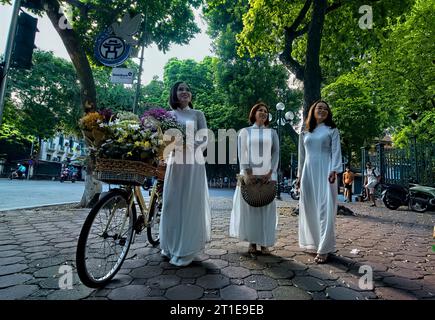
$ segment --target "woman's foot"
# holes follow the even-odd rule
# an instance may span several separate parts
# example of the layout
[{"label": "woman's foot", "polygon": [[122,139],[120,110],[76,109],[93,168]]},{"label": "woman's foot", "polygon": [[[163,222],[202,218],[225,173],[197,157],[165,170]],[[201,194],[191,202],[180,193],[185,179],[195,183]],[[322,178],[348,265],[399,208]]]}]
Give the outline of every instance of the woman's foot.
[{"label": "woman's foot", "polygon": [[317,255],[314,259],[314,261],[318,264],[323,264],[327,262],[328,258],[328,254],[317,254]]},{"label": "woman's foot", "polygon": [[261,246],[261,254],[264,255],[270,255],[271,253],[269,249],[267,247]]},{"label": "woman's foot", "polygon": [[252,255],[252,254],[256,254],[257,252],[256,244],[251,244],[253,243],[249,244],[248,253]]}]

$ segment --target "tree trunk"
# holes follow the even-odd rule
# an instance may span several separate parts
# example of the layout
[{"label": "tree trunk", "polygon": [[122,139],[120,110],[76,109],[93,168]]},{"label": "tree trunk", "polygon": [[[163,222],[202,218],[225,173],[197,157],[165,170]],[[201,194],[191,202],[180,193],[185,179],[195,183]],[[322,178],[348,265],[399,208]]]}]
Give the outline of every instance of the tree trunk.
[{"label": "tree trunk", "polygon": [[98,195],[102,192],[102,183],[97,180],[93,179],[92,175],[87,173],[85,177],[85,191],[79,204],[78,207],[82,208],[89,207],[93,206],[93,205],[96,201],[98,199]]},{"label": "tree trunk", "polygon": [[[91,112],[96,110],[96,93],[95,84],[92,71],[87,57],[79,38],[74,30],[64,26],[60,27],[59,22],[63,14],[58,12],[60,7],[58,0],[44,0],[43,3],[45,11],[55,29],[61,38],[75,68],[80,85],[81,101],[83,109],[86,113]],[[96,194],[102,190],[101,183],[92,178],[92,167],[87,165],[85,181],[85,188],[80,205],[82,207],[87,207],[91,204],[91,200],[94,199]]]},{"label": "tree trunk", "polygon": [[315,0],[313,4],[312,18],[308,33],[306,56],[306,61],[305,65],[303,82],[304,86],[304,120],[307,118],[308,112],[311,105],[317,100],[321,99],[321,70],[319,61],[322,33],[326,11],[327,4],[327,0]]}]

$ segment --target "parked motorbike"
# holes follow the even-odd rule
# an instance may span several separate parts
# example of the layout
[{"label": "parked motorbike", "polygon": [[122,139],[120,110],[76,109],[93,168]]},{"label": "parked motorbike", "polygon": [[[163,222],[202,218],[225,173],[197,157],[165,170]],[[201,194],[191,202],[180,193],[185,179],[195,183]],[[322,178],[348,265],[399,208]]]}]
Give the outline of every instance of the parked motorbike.
[{"label": "parked motorbike", "polygon": [[300,196],[300,194],[299,190],[296,185],[296,181],[298,180],[294,179],[290,187],[289,192],[288,192],[291,197],[295,200],[299,200]]},{"label": "parked motorbike", "polygon": [[409,188],[394,184],[386,185],[386,189],[382,192],[382,196],[381,198],[386,207],[392,210],[395,210],[401,206],[406,205],[412,210],[418,212],[424,212],[429,209],[435,208],[435,188],[416,184],[409,184]]}]

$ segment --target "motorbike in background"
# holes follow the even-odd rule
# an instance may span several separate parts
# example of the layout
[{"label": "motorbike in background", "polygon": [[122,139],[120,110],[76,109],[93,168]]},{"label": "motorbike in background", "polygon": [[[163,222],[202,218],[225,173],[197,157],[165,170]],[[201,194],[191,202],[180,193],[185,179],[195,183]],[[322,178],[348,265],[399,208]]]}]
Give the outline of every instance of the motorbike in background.
[{"label": "motorbike in background", "polygon": [[300,194],[299,190],[296,185],[296,183],[297,179],[294,179],[290,187],[289,194],[294,200],[299,200],[300,196]]},{"label": "motorbike in background", "polygon": [[424,212],[430,209],[435,209],[435,188],[416,184],[410,183],[408,188],[400,185],[394,184],[386,185],[385,191],[383,190],[381,199],[386,207],[392,210],[395,210],[401,206],[408,206],[412,210],[418,212]]},{"label": "motorbike in background", "polygon": [[25,173],[18,170],[11,169],[11,174],[10,172],[9,178],[10,180],[17,179],[25,179],[26,177]]},{"label": "motorbike in background", "polygon": [[77,182],[78,176],[77,172],[73,172],[71,169],[67,168],[65,168],[61,173],[61,175],[59,181],[62,183],[69,180],[73,183]]}]

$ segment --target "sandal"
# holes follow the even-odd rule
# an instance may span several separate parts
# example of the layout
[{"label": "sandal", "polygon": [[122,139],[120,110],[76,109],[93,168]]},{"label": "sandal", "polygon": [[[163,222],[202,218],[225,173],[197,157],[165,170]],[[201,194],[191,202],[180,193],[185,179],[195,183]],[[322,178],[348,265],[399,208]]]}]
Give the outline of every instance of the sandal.
[{"label": "sandal", "polygon": [[317,254],[317,255],[314,259],[314,261],[318,264],[323,264],[327,262],[328,258],[328,254]]},{"label": "sandal", "polygon": [[271,254],[270,250],[266,247],[261,246],[261,254],[264,255],[271,255]]},{"label": "sandal", "polygon": [[248,253],[252,255],[252,254],[256,254],[257,252],[256,244],[250,244],[249,246]]}]

